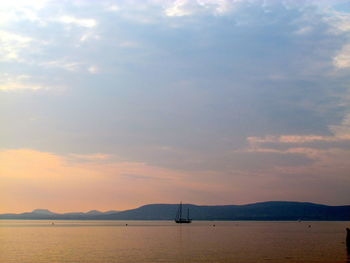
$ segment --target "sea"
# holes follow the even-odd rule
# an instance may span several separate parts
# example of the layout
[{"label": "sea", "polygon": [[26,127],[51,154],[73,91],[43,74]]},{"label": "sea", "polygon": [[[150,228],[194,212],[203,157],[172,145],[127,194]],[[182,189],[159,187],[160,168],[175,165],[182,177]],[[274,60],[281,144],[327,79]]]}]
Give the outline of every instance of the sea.
[{"label": "sea", "polygon": [[190,224],[177,224],[171,221],[81,221],[57,220],[53,221],[43,220],[0,220],[0,263],[7,263],[135,263],[167,262],[186,263],[207,263],[211,262],[226,263],[279,263],[283,262],[298,263],[314,263],[318,262],[337,263],[350,263],[350,256],[346,246],[346,227],[350,227],[350,222],[309,222],[305,221],[295,222],[277,221],[273,222],[249,221],[194,221]]}]

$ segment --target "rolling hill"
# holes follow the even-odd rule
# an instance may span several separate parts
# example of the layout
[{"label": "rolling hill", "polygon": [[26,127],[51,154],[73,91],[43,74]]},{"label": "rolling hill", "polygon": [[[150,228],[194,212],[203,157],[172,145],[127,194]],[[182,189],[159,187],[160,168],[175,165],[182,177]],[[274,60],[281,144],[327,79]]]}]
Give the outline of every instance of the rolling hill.
[{"label": "rolling hill", "polygon": [[[194,220],[341,220],[345,221],[350,220],[350,205],[342,206],[330,206],[305,202],[270,201],[272,202],[264,202],[242,205],[201,206],[190,204],[184,204],[182,208],[186,211],[188,208],[190,212],[190,217]],[[173,220],[178,208],[178,204],[149,204],[133,209],[122,211],[114,211],[102,212],[95,210],[90,211],[86,213],[81,212],[58,214],[45,209],[37,209],[29,212],[18,214],[1,214],[0,219],[57,219],[84,220]]]}]

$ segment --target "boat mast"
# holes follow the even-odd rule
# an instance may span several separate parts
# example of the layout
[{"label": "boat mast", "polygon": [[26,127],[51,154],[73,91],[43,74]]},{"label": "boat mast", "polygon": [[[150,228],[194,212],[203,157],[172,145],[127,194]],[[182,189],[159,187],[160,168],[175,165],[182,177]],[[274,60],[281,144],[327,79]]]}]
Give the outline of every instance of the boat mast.
[{"label": "boat mast", "polygon": [[180,203],[180,216],[179,218],[181,221],[182,217],[182,200]]}]

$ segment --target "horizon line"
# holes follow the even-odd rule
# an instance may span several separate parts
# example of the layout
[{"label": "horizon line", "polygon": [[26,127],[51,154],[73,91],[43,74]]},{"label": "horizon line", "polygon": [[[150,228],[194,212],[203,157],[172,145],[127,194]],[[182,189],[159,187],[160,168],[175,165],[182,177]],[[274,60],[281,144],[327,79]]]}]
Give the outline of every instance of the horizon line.
[{"label": "horizon line", "polygon": [[[15,214],[32,213],[37,210],[41,210],[56,214],[66,214],[79,213],[83,213],[85,214],[90,212],[95,211],[102,213],[113,212],[122,212],[137,209],[144,206],[153,205],[179,205],[179,203],[148,203],[150,204],[145,204],[132,208],[118,210],[120,209],[112,209],[106,210],[92,209],[88,210],[85,212],[81,211],[59,212],[54,212],[51,210],[47,208],[37,208],[30,210],[32,211],[16,212],[0,212],[0,215],[9,214]],[[280,202],[289,203],[304,203],[318,205],[335,207],[344,206],[350,206],[350,204],[334,205],[330,205],[321,203],[317,203],[308,201],[290,201],[276,200],[273,200],[269,201],[262,201],[250,203],[238,204],[220,204],[212,205],[200,204],[186,203],[182,203],[183,205],[204,206],[241,206],[257,204],[262,203],[276,203]]]}]

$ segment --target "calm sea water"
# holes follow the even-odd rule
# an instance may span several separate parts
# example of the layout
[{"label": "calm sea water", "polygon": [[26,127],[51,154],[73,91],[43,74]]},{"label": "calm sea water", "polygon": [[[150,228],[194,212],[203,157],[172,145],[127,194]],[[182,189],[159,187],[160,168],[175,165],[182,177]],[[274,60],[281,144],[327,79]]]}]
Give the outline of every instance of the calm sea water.
[{"label": "calm sea water", "polygon": [[253,263],[268,262],[272,263],[291,262],[333,262],[350,263],[350,257],[346,249],[345,240],[345,228],[350,226],[350,222],[211,222],[205,221],[197,222],[187,225],[178,225],[169,221],[70,221],[66,220],[58,221],[30,220],[0,220],[0,263],[81,263],[130,262],[134,263],[151,262],[224,262]]}]

